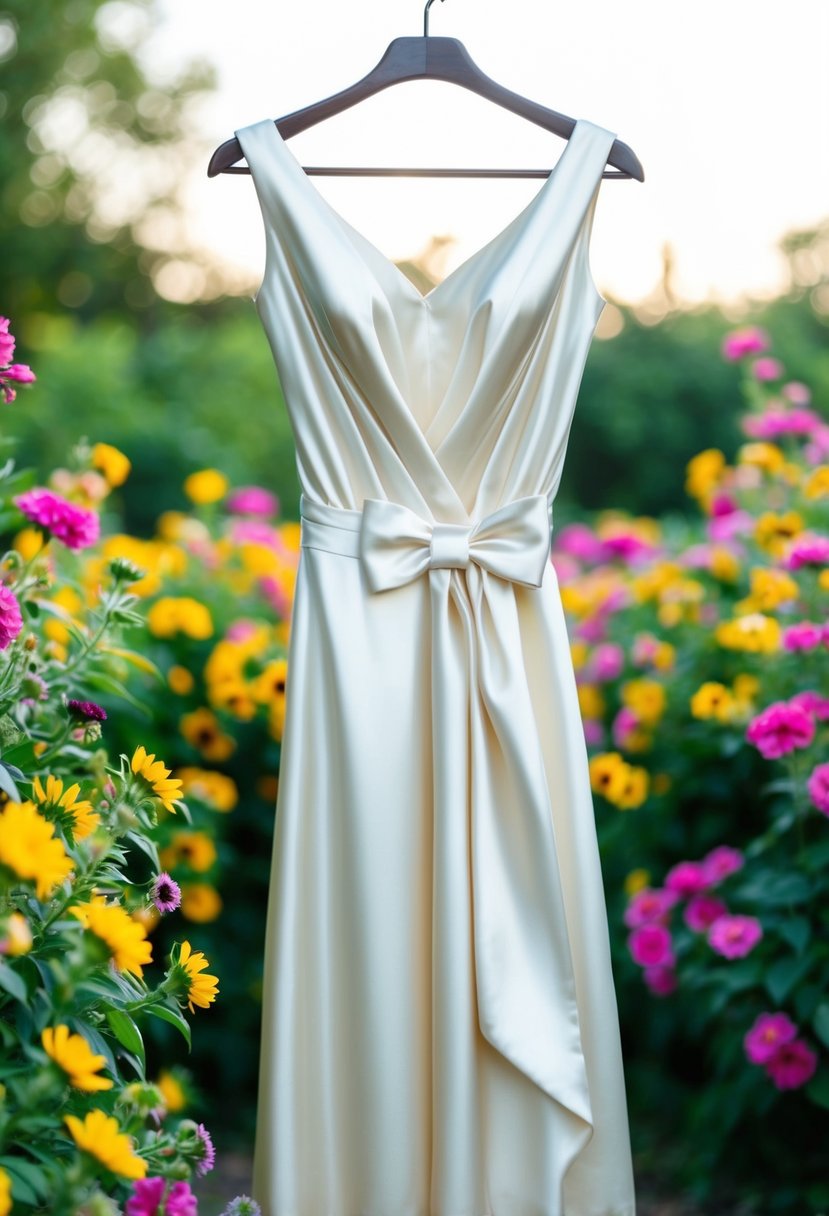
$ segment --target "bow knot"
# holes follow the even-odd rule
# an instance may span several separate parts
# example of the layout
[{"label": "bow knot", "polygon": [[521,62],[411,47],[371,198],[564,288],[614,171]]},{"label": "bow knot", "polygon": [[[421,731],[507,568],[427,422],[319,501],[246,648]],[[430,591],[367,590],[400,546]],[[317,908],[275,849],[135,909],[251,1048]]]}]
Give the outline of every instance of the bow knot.
[{"label": "bow knot", "polygon": [[549,506],[545,495],[539,494],[515,499],[473,523],[457,524],[427,521],[404,505],[381,499],[364,500],[360,526],[359,553],[369,586],[374,592],[404,585],[430,569],[447,568],[466,569],[472,561],[501,579],[540,588],[549,557],[551,538]]}]

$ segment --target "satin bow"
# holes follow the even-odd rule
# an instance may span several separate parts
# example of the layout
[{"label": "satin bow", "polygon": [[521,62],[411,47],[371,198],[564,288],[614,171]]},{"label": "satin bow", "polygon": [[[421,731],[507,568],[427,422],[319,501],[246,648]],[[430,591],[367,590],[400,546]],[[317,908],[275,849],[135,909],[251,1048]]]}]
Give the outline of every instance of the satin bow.
[{"label": "satin bow", "polygon": [[551,540],[550,511],[546,495],[540,494],[515,499],[471,524],[431,523],[404,505],[380,499],[366,499],[363,505],[359,542],[359,553],[371,591],[377,592],[408,583],[429,569],[450,567],[465,568],[473,561],[499,578],[540,588],[549,557]]}]

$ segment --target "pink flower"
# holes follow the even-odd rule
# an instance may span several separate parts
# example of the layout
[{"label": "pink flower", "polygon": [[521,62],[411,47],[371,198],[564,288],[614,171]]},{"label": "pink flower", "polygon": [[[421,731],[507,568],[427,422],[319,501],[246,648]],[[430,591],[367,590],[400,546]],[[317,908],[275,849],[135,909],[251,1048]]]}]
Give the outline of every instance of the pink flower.
[{"label": "pink flower", "polygon": [[230,623],[227,627],[225,633],[226,640],[237,642],[243,641],[247,638],[252,637],[256,634],[258,627],[257,623],[254,619],[240,617]]},{"label": "pink flower", "polygon": [[289,618],[291,610],[291,598],[279,580],[270,575],[260,577],[257,584],[260,592],[280,617]]},{"label": "pink flower", "polygon": [[802,708],[814,718],[821,721],[829,720],[829,698],[824,697],[814,690],[805,690],[789,697],[789,703]]},{"label": "pink flower", "polygon": [[801,748],[808,747],[814,739],[816,727],[813,717],[801,706],[780,700],[771,704],[751,721],[746,731],[746,739],[767,759],[775,759]]},{"label": "pink flower", "polygon": [[279,501],[276,495],[261,486],[246,486],[234,489],[226,501],[227,510],[236,514],[256,515],[268,517],[276,515],[279,509]]},{"label": "pink flower", "polygon": [[675,990],[677,985],[676,972],[672,966],[653,966],[644,968],[643,975],[644,981],[652,993],[659,996],[667,995]]},{"label": "pink flower", "polygon": [[619,750],[625,750],[631,737],[640,727],[640,720],[632,709],[627,706],[622,706],[614,717],[611,728],[611,732],[614,744]]},{"label": "pink flower", "polygon": [[125,1216],[158,1216],[159,1209],[166,1187],[166,1179],[162,1177],[150,1177],[133,1181],[133,1192],[131,1197],[127,1199],[125,1210]]},{"label": "pink flower", "polygon": [[599,560],[602,552],[601,542],[590,527],[584,524],[576,523],[564,526],[558,533],[555,545],[556,551],[589,563]]},{"label": "pink flower", "polygon": [[0,650],[6,649],[22,630],[23,622],[19,602],[11,589],[0,583]]},{"label": "pink flower", "polygon": [[798,1088],[806,1083],[817,1069],[818,1059],[816,1053],[800,1038],[781,1044],[777,1052],[766,1064],[766,1071],[778,1089],[789,1089]]},{"label": "pink flower", "polygon": [[601,543],[602,547],[601,557],[608,559],[618,558],[626,562],[633,563],[644,557],[650,557],[658,552],[657,548],[634,534],[620,531],[614,535],[603,538]]},{"label": "pink flower", "polygon": [[829,560],[829,538],[815,533],[802,533],[789,544],[784,563],[789,570],[796,570],[805,565],[825,565]]},{"label": "pink flower", "polygon": [[704,858],[701,863],[710,884],[715,885],[733,873],[741,869],[744,863],[743,855],[739,850],[725,845],[714,847]]},{"label": "pink flower", "polygon": [[708,932],[708,942],[715,951],[729,959],[742,957],[749,953],[763,936],[762,926],[757,918],[749,916],[725,914],[714,921]]},{"label": "pink flower", "polygon": [[765,1012],[758,1015],[751,1027],[744,1036],[744,1046],[747,1057],[752,1063],[764,1064],[771,1060],[778,1051],[781,1044],[792,1041],[797,1036],[797,1027],[783,1012],[773,1013]]},{"label": "pink flower", "polygon": [[185,1181],[177,1181],[172,1185],[165,1202],[164,1216],[198,1216],[198,1206],[197,1199],[191,1190],[189,1184]]},{"label": "pink flower", "polygon": [[14,352],[15,346],[15,338],[9,331],[10,319],[4,316],[0,316],[0,365],[8,364]]},{"label": "pink flower", "polygon": [[824,814],[829,815],[829,763],[824,763],[815,767],[810,776],[807,783],[807,789],[813,805]]},{"label": "pink flower", "polygon": [[752,438],[762,440],[774,440],[786,435],[809,436],[821,428],[822,421],[819,415],[811,410],[800,408],[787,409],[769,408],[759,415],[747,414],[741,420],[741,427],[745,434]]},{"label": "pink flower", "polygon": [[642,966],[672,966],[674,961],[671,933],[664,925],[654,922],[649,922],[635,928],[628,937],[628,946],[635,962]]},{"label": "pink flower", "polygon": [[634,638],[632,653],[633,662],[638,666],[646,666],[653,662],[659,651],[660,641],[655,635],[647,633],[639,633]]},{"label": "pink flower", "polygon": [[634,894],[625,910],[623,918],[626,925],[632,928],[651,922],[663,922],[668,916],[672,907],[678,902],[679,897],[675,892],[662,888],[644,888]]},{"label": "pink flower", "polygon": [[752,366],[752,370],[755,377],[758,381],[769,381],[779,379],[783,373],[783,365],[780,360],[773,357],[766,356],[755,360]]},{"label": "pink flower", "polygon": [[591,747],[599,747],[603,745],[605,737],[604,725],[601,721],[594,719],[584,719],[583,724],[584,734],[586,743]]},{"label": "pink flower", "polygon": [[789,651],[808,651],[814,649],[822,644],[824,640],[824,626],[805,620],[796,623],[786,628],[783,634],[783,644],[785,649]]},{"label": "pink flower", "polygon": [[725,336],[722,345],[722,354],[727,360],[735,361],[749,354],[756,354],[768,349],[770,344],[767,334],[758,326],[748,326],[733,330]]},{"label": "pink flower", "polygon": [[92,545],[99,539],[100,521],[97,514],[65,499],[46,488],[36,487],[19,495],[13,496],[12,500],[25,515],[71,549],[75,550]]},{"label": "pink flower", "polygon": [[691,897],[686,906],[684,914],[684,919],[687,925],[695,932],[705,932],[716,919],[728,914],[728,909],[724,902],[717,898],[703,894],[699,894]]},{"label": "pink flower", "polygon": [[598,645],[592,653],[589,667],[592,678],[600,682],[604,682],[616,679],[620,674],[624,666],[624,652],[618,644],[609,642]]},{"label": "pink flower", "polygon": [[686,897],[694,895],[708,887],[711,881],[710,877],[701,863],[690,861],[681,861],[673,866],[667,873],[665,879],[665,886],[679,896]]},{"label": "pink flower", "polygon": [[755,523],[753,516],[745,510],[739,509],[724,515],[709,518],[706,525],[707,534],[712,541],[719,542],[728,540],[736,536],[753,534]]},{"label": "pink flower", "polygon": [[796,405],[807,405],[811,399],[811,392],[807,385],[796,381],[790,381],[782,386],[781,392],[789,401]]}]

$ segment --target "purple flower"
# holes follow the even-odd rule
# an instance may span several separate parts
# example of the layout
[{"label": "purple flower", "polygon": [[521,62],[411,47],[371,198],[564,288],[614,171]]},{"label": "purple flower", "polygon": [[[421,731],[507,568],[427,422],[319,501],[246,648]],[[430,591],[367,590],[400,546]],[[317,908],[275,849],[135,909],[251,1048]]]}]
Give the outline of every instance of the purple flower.
[{"label": "purple flower", "polygon": [[762,926],[756,917],[726,914],[717,918],[709,928],[708,942],[716,952],[729,959],[742,957],[749,953],[763,936]]},{"label": "purple flower", "polygon": [[230,1201],[221,1214],[221,1216],[261,1216],[261,1209],[258,1203],[254,1200],[245,1195],[240,1195]]},{"label": "purple flower", "polygon": [[150,898],[160,912],[165,913],[172,911],[179,907],[181,902],[181,892],[179,884],[165,871],[158,874],[154,881],[150,890]]},{"label": "purple flower", "polygon": [[624,913],[624,923],[629,927],[634,928],[646,923],[655,922],[664,922],[669,915],[671,909],[678,901],[679,897],[676,892],[663,888],[646,888],[640,890],[633,895]]},{"label": "purple flower", "polygon": [[829,720],[829,698],[824,697],[815,690],[805,690],[789,698],[789,704],[799,706],[817,720],[822,721]]},{"label": "purple flower", "polygon": [[620,674],[624,665],[624,653],[622,647],[615,643],[605,642],[596,647],[591,657],[589,666],[591,677],[599,682],[604,682],[616,679]]},{"label": "purple flower", "polygon": [[793,1040],[797,1034],[797,1027],[784,1012],[773,1013],[765,1012],[759,1015],[744,1037],[744,1045],[746,1056],[752,1063],[765,1064],[777,1053],[781,1044]]},{"label": "purple flower", "polygon": [[215,1150],[209,1133],[203,1123],[198,1123],[197,1136],[200,1142],[202,1149],[202,1155],[200,1159],[196,1164],[196,1173],[200,1175],[206,1174],[214,1167],[215,1161]]},{"label": "purple flower", "polygon": [[11,589],[0,583],[0,650],[6,649],[22,630],[23,622],[19,602]]},{"label": "purple flower", "polygon": [[96,513],[80,506],[43,487],[38,487],[13,497],[12,500],[25,515],[71,549],[75,550],[92,545],[98,540],[100,529],[100,519]]},{"label": "purple flower", "polygon": [[277,496],[260,486],[247,486],[238,488],[232,492],[226,501],[227,510],[233,513],[269,517],[276,515],[279,509],[279,502]]},{"label": "purple flower", "polygon": [[74,716],[86,720],[94,720],[101,721],[106,720],[107,716],[106,711],[96,703],[89,701],[70,699],[67,702],[67,710]]},{"label": "purple flower", "polygon": [[643,978],[646,985],[653,994],[659,996],[668,995],[676,989],[677,983],[676,972],[674,966],[646,966],[643,972]]}]

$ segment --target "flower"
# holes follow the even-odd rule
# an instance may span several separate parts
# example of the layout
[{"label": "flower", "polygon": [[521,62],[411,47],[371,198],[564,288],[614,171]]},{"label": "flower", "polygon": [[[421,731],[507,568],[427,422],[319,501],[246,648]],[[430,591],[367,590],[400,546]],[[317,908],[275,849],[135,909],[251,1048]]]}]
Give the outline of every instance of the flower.
[{"label": "flower", "polygon": [[99,442],[93,446],[91,454],[91,462],[93,466],[101,471],[109,485],[114,487],[123,484],[128,476],[131,469],[131,462],[120,450],[107,443]]},{"label": "flower", "polygon": [[94,811],[90,800],[77,798],[81,787],[75,782],[64,791],[63,780],[51,775],[46,776],[46,788],[44,789],[39,776],[35,775],[33,782],[34,794],[41,808],[47,811],[57,811],[61,820],[68,818],[69,824],[75,837],[80,840],[91,834],[100,823],[100,815]]},{"label": "flower", "polygon": [[169,778],[172,770],[165,767],[161,761],[156,761],[154,753],[148,754],[143,745],[139,745],[133,755],[131,762],[131,770],[139,778],[153,796],[158,799],[166,810],[175,813],[175,803],[181,800],[181,780]]},{"label": "flower", "polygon": [[198,1216],[198,1206],[197,1199],[187,1182],[182,1180],[174,1183],[171,1188],[165,1202],[164,1216]]},{"label": "flower", "polygon": [[778,1089],[789,1089],[798,1088],[806,1083],[816,1071],[818,1062],[817,1054],[800,1038],[781,1044],[777,1052],[766,1064],[766,1071]]},{"label": "flower", "polygon": [[710,885],[715,885],[733,873],[741,869],[744,864],[743,854],[739,850],[722,844],[710,851],[703,859],[701,864]]},{"label": "flower", "polygon": [[150,890],[150,898],[161,913],[165,913],[175,910],[181,904],[181,891],[179,886],[176,882],[166,871],[162,871],[155,879]]},{"label": "flower", "polygon": [[689,928],[696,932],[705,932],[715,920],[728,913],[728,908],[721,900],[715,897],[703,894],[696,894],[689,899],[684,912],[684,919]]},{"label": "flower", "polygon": [[114,1173],[122,1177],[133,1179],[145,1177],[148,1168],[147,1162],[133,1151],[132,1138],[121,1132],[117,1119],[100,1110],[95,1109],[87,1113],[83,1119],[73,1115],[65,1115],[64,1119],[79,1149],[85,1151]]},{"label": "flower", "polygon": [[0,584],[0,650],[6,649],[22,630],[23,622],[19,603],[13,591],[7,586]]},{"label": "flower", "polygon": [[721,683],[710,681],[702,684],[692,696],[690,702],[692,716],[703,720],[713,718],[725,723],[730,719],[734,705],[734,699],[730,690]]},{"label": "flower", "polygon": [[783,364],[777,359],[773,357],[768,356],[754,360],[752,366],[752,371],[756,379],[760,381],[766,381],[781,379],[784,369]]},{"label": "flower", "polygon": [[70,714],[83,720],[105,721],[107,717],[106,711],[101,706],[94,702],[74,699],[67,700],[67,709]]},{"label": "flower", "polygon": [[796,570],[805,565],[824,565],[829,563],[829,537],[813,533],[804,532],[791,541],[785,553],[784,564],[789,570]]},{"label": "flower", "polygon": [[164,596],[157,600],[147,612],[147,625],[153,635],[162,638],[169,638],[181,633],[198,641],[211,637],[215,629],[209,607],[192,597]]},{"label": "flower", "polygon": [[159,1210],[168,1181],[162,1177],[144,1178],[134,1181],[133,1190],[125,1205],[125,1216],[158,1216]]},{"label": "flower", "polygon": [[783,633],[783,648],[789,651],[810,651],[821,645],[824,640],[824,626],[805,620],[787,627]]},{"label": "flower", "polygon": [[12,1204],[11,1181],[10,1177],[6,1170],[0,1167],[0,1216],[9,1216],[12,1210]]},{"label": "flower", "polygon": [[218,990],[218,981],[216,977],[208,974],[198,974],[210,965],[202,952],[193,952],[189,941],[185,940],[181,945],[176,965],[183,976],[186,989],[186,998],[190,1012],[195,1013],[194,1004],[206,1009],[215,1000]]},{"label": "flower", "polygon": [[667,873],[665,879],[665,886],[670,890],[676,892],[678,896],[687,897],[698,893],[710,885],[710,878],[703,865],[697,862],[684,860],[674,865]]},{"label": "flower", "polygon": [[665,888],[649,888],[645,887],[636,892],[631,899],[625,911],[623,919],[626,925],[633,928],[646,923],[657,921],[661,922],[666,919],[679,897],[676,893]]},{"label": "flower", "polygon": [[829,720],[829,699],[820,695],[817,691],[809,689],[800,692],[789,698],[789,704],[802,708],[816,720],[822,721]]},{"label": "flower", "polygon": [[804,708],[791,702],[779,701],[771,704],[751,721],[746,731],[746,740],[755,746],[766,759],[775,759],[810,745],[814,738],[816,729],[814,719]]},{"label": "flower", "polygon": [[756,326],[748,326],[732,330],[724,338],[721,349],[724,358],[730,361],[736,361],[750,354],[757,354],[769,349],[770,343],[768,336],[764,330]]},{"label": "flower", "polygon": [[225,504],[228,511],[237,514],[270,517],[276,515],[279,509],[279,502],[277,496],[262,487],[256,486],[246,486],[235,489],[228,497]]},{"label": "flower", "polygon": [[763,936],[762,926],[757,918],[750,916],[725,914],[716,919],[711,925],[708,932],[708,942],[715,951],[729,959],[746,956]]},{"label": "flower", "polygon": [[111,904],[97,900],[89,903],[71,905],[68,911],[82,921],[85,928],[107,947],[113,962],[118,970],[127,971],[141,977],[143,973],[143,966],[152,962],[152,945],[146,938],[146,931],[143,925],[128,913],[126,909],[117,903]]},{"label": "flower", "polygon": [[185,493],[196,504],[207,504],[221,500],[227,492],[229,484],[227,478],[220,471],[213,469],[203,469],[190,475],[185,479],[184,486]]},{"label": "flower", "polygon": [[254,1200],[245,1195],[240,1195],[231,1200],[222,1212],[220,1216],[261,1216],[261,1209],[258,1203]]},{"label": "flower", "polygon": [[215,1151],[210,1134],[203,1123],[199,1123],[197,1129],[197,1137],[201,1147],[202,1154],[196,1165],[196,1174],[203,1175],[212,1170],[215,1164]]},{"label": "flower", "polygon": [[645,967],[643,973],[644,982],[654,995],[662,996],[667,995],[675,990],[677,985],[676,971],[673,966],[666,966],[658,965]]},{"label": "flower", "polygon": [[45,899],[55,887],[73,872],[74,861],[67,853],[61,840],[55,836],[54,825],[40,815],[31,800],[21,803],[9,801],[0,813],[0,862],[21,879],[34,881],[38,899]]},{"label": "flower", "polygon": [[778,649],[780,640],[781,630],[777,620],[762,613],[750,613],[731,620],[723,621],[716,627],[715,634],[716,641],[725,648],[757,653],[771,653]]},{"label": "flower", "polygon": [[775,1013],[765,1012],[758,1015],[751,1027],[744,1036],[744,1046],[747,1057],[752,1063],[765,1064],[775,1056],[781,1044],[793,1040],[797,1034],[797,1027],[784,1012]]},{"label": "flower", "polygon": [[97,1075],[99,1071],[106,1063],[106,1057],[102,1054],[95,1054],[84,1036],[77,1033],[71,1033],[68,1025],[60,1024],[55,1027],[46,1026],[41,1033],[42,1044],[47,1054],[67,1075],[71,1085],[83,1091],[90,1092],[111,1089],[114,1083],[111,1079]]},{"label": "flower", "polygon": [[19,495],[13,496],[12,500],[26,516],[69,548],[75,550],[95,544],[100,535],[100,520],[96,513],[78,505],[43,487],[36,487]]},{"label": "flower", "polygon": [[642,966],[671,966],[674,962],[671,935],[667,927],[659,923],[651,922],[636,927],[628,937],[628,946],[635,962]]},{"label": "flower", "polygon": [[829,763],[822,763],[814,768],[807,782],[807,790],[813,805],[824,814],[829,815]]}]

